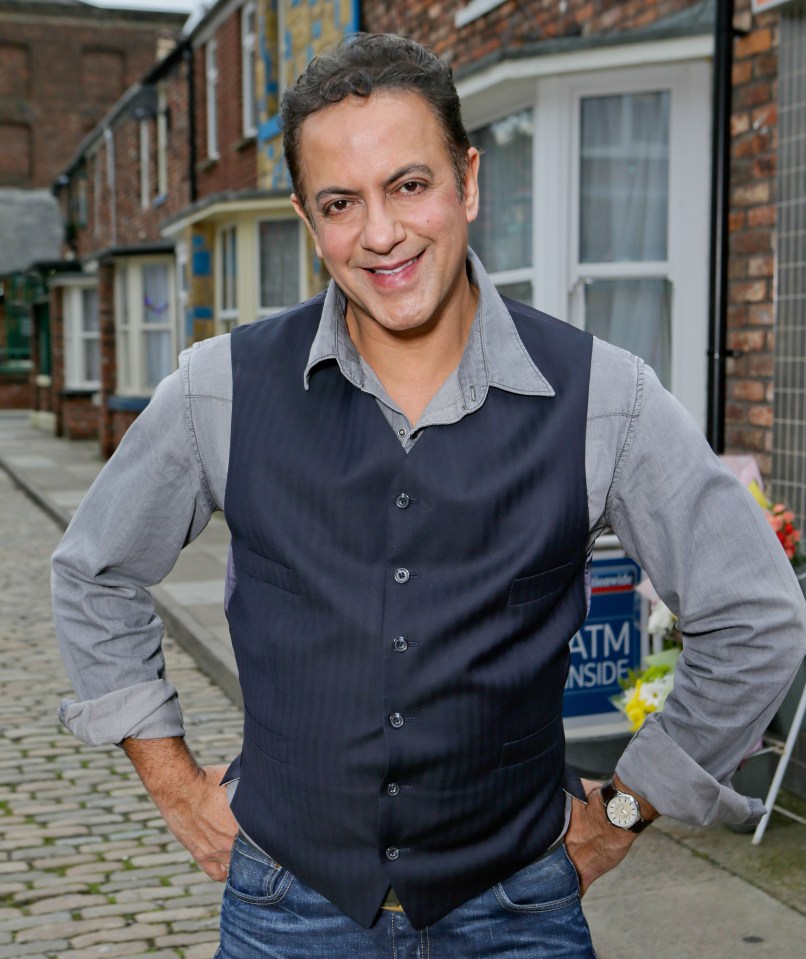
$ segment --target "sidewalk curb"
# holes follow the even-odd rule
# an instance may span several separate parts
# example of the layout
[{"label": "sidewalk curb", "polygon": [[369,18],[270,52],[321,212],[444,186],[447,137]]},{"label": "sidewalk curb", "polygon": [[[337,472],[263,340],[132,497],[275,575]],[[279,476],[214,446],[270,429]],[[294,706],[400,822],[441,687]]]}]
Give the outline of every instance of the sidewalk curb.
[{"label": "sidewalk curb", "polygon": [[[159,585],[150,589],[154,602],[155,610],[171,637],[194,658],[200,669],[241,709],[243,704],[234,656],[229,660],[221,655],[220,645],[208,630],[189,616],[181,605],[172,600]],[[63,530],[69,525],[70,517],[66,512],[32,484],[0,454],[0,466],[22,492]]]}]

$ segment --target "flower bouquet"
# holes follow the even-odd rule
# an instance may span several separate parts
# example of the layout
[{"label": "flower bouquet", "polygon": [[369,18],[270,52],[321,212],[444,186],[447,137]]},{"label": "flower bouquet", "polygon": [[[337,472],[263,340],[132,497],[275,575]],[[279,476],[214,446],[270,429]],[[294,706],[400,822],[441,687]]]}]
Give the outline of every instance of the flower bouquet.
[{"label": "flower bouquet", "polygon": [[626,715],[633,732],[639,731],[649,713],[661,711],[673,686],[675,666],[681,652],[680,646],[674,646],[660,652],[648,655],[644,660],[644,667],[639,670],[629,670],[627,678],[620,682],[623,692],[611,698],[611,702]]}]

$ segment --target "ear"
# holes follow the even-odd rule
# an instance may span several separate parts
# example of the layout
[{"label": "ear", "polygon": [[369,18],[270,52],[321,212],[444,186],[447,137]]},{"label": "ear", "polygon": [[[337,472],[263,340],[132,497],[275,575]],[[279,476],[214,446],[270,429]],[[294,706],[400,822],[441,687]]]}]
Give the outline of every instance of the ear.
[{"label": "ear", "polygon": [[463,201],[466,209],[468,223],[474,221],[478,215],[479,199],[478,174],[480,161],[480,152],[474,147],[470,147],[467,153],[467,161],[464,185],[464,197]]},{"label": "ear", "polygon": [[313,225],[308,216],[304,206],[300,198],[295,193],[291,193],[291,201],[296,213],[306,226],[314,242],[317,256],[321,259],[323,259],[317,235]]}]

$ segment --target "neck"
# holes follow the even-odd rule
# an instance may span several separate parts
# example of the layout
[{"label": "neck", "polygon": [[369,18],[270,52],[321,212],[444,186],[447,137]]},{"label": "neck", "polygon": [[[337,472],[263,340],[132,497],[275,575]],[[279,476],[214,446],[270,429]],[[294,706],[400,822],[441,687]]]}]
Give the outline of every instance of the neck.
[{"label": "neck", "polygon": [[414,427],[430,401],[448,377],[457,367],[462,357],[475,314],[479,291],[468,282],[467,293],[460,308],[455,308],[455,315],[444,316],[427,327],[401,333],[387,330],[372,323],[361,322],[348,302],[345,318],[349,334],[360,355],[372,368],[386,390]]}]

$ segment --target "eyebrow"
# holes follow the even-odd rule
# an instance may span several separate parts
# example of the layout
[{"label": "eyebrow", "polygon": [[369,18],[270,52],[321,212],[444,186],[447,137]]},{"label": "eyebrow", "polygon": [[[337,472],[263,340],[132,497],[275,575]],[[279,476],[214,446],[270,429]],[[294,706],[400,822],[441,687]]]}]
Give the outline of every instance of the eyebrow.
[{"label": "eyebrow", "polygon": [[[420,175],[433,178],[433,171],[427,164],[411,164],[401,168],[394,173],[385,181],[384,186],[387,187],[400,180],[413,175]],[[356,191],[350,188],[338,186],[330,186],[324,188],[316,193],[315,199],[318,206],[322,201],[332,196],[350,196],[355,195]]]}]

